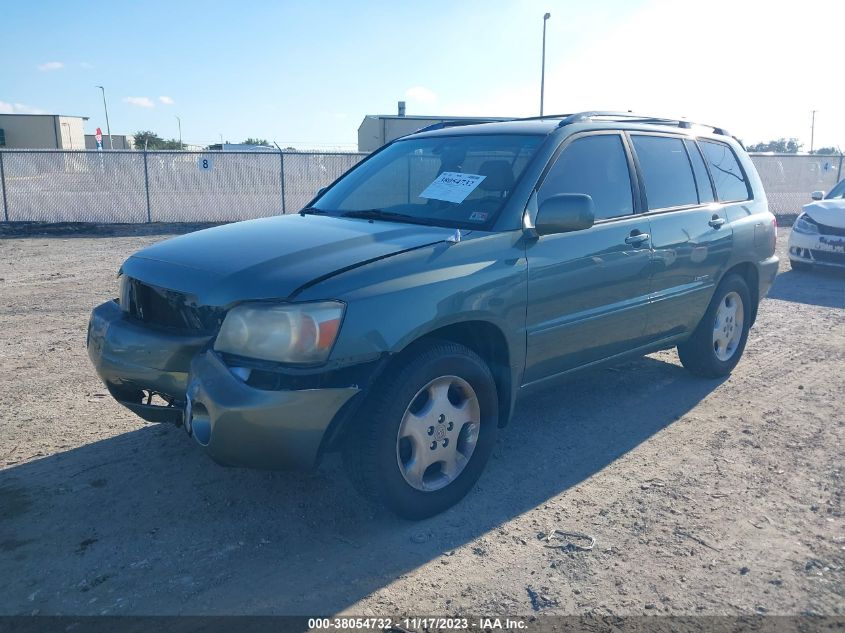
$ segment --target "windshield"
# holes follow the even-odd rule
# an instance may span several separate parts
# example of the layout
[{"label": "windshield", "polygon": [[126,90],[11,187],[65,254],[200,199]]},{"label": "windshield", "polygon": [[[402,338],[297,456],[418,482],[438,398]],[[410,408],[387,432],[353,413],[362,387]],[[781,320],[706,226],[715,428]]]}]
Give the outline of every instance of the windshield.
[{"label": "windshield", "polygon": [[545,136],[502,135],[462,136],[412,138],[395,142],[360,165],[331,188],[307,212],[322,212],[334,215],[430,224],[462,228],[482,228],[490,226]]},{"label": "windshield", "polygon": [[826,199],[842,199],[845,195],[845,179],[837,185],[827,194]]}]

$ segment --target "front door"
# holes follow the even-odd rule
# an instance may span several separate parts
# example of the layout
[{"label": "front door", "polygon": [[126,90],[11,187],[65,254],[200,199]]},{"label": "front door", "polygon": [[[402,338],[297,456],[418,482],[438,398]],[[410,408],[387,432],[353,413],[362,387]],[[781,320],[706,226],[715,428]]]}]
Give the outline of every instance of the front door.
[{"label": "front door", "polygon": [[528,279],[526,384],[641,346],[645,330],[649,296],[649,274],[651,255],[649,218],[638,214],[631,159],[623,137],[616,132],[602,132],[576,137],[567,143],[545,176],[537,192],[538,206],[550,196],[563,193],[581,193],[591,195],[595,206],[596,224],[590,229],[568,233],[541,236],[527,247]]}]

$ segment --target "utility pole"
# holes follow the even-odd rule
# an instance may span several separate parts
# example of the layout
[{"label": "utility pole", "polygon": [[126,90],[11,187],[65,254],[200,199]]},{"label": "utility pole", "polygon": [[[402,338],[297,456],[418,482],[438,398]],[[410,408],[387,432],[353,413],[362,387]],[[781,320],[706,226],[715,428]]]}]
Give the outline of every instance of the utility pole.
[{"label": "utility pole", "polygon": [[814,135],[815,117],[817,110],[812,110],[811,115],[812,116],[811,121],[811,135],[810,152],[812,155],[814,148]]},{"label": "utility pole", "polygon": [[107,128],[107,132],[109,137],[109,141],[110,149],[113,150],[113,138],[111,134],[108,113],[104,87],[100,85],[97,86],[102,92],[102,95],[104,107]]},{"label": "utility pole", "polygon": [[544,13],[543,22],[542,54],[541,71],[541,84],[540,107],[540,116],[543,117],[544,101],[544,86],[545,64],[545,54],[546,32],[546,22],[550,17],[550,13]]},{"label": "utility pole", "polygon": [[182,140],[181,120],[179,116],[174,117],[176,118],[178,123],[179,137],[180,150],[184,150],[184,146]]}]

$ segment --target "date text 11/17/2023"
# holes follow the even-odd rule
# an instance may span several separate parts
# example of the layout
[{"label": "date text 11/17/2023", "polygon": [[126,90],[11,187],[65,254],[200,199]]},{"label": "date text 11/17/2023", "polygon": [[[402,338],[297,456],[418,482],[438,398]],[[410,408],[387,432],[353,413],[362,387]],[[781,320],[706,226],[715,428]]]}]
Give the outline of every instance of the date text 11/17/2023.
[{"label": "date text 11/17/2023", "polygon": [[309,618],[308,623],[308,630],[388,630],[393,628],[413,631],[438,629],[443,630],[491,630],[512,631],[523,630],[527,628],[527,622],[519,618],[481,617],[474,618],[456,617],[416,617],[394,618],[368,617],[338,617],[336,618]]}]

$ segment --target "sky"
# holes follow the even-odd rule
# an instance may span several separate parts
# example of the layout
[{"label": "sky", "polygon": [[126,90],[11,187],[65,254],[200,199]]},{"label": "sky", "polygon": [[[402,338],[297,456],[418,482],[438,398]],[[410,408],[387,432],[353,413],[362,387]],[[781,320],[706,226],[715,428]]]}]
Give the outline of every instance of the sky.
[{"label": "sky", "polygon": [[360,1],[291,1],[137,0],[45,1],[4,3],[3,35],[0,39],[0,112],[32,112],[89,116],[85,132],[106,128],[99,85],[105,86],[112,132],[120,134],[150,129],[165,138],[178,137],[177,116],[181,118],[183,141],[198,145],[256,137],[298,148],[355,148],[358,127],[366,114],[396,114],[397,100],[407,101],[407,114],[446,116],[532,116],[538,114],[543,13],[547,12],[545,113],[606,109],[679,117],[724,127],[747,143],[796,136],[809,149],[812,110],[816,110],[815,146],[845,146],[845,87],[838,72],[842,56],[840,34],[845,18],[845,2],[834,0],[787,2],[747,0],[605,0],[601,2],[544,0]]}]

